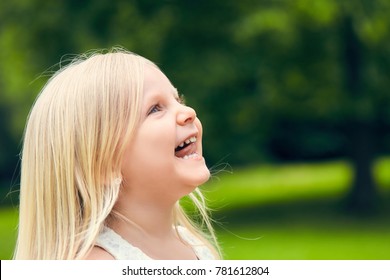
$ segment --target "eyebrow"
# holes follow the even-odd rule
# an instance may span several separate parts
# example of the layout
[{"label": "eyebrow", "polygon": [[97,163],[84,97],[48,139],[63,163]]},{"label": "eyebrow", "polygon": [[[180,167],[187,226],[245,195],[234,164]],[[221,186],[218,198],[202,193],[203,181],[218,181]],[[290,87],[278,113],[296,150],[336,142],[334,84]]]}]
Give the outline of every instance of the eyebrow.
[{"label": "eyebrow", "polygon": [[179,98],[180,96],[180,95],[177,88],[173,87],[173,88],[172,92],[175,98]]},{"label": "eyebrow", "polygon": [[173,91],[172,92],[175,99],[180,103],[184,105],[186,104],[185,99],[183,94],[179,93],[177,88],[173,87]]}]

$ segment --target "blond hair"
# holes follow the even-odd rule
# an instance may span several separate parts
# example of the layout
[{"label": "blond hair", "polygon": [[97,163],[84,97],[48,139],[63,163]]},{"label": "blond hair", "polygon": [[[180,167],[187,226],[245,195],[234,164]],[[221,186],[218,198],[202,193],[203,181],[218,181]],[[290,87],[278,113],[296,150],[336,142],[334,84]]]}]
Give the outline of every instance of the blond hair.
[{"label": "blond hair", "polygon": [[[105,54],[97,53],[81,56],[55,74],[41,91],[30,113],[25,131],[22,155],[18,238],[14,259],[83,259],[91,249],[108,216],[110,215],[120,193],[115,179],[120,177],[121,165],[124,148],[134,133],[140,114],[140,105],[143,92],[143,73],[145,64],[155,65],[147,59],[121,49],[115,49]],[[175,226],[181,224],[185,226],[208,245],[218,257],[215,235],[206,211],[202,195],[196,190],[200,199],[190,194],[208,229],[208,238],[199,227],[192,223],[178,203],[175,209]]]}]

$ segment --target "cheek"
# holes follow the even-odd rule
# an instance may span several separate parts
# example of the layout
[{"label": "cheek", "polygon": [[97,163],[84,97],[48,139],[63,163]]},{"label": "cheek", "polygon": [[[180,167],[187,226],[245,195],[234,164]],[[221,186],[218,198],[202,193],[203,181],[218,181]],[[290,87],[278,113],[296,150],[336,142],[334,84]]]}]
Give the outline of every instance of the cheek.
[{"label": "cheek", "polygon": [[166,165],[169,160],[169,157],[174,155],[174,149],[168,132],[158,128],[159,127],[149,127],[146,131],[146,129],[139,131],[134,140],[125,151],[122,163],[122,172],[124,176],[137,176],[137,174],[145,174],[145,172],[149,174],[162,169]]},{"label": "cheek", "polygon": [[195,126],[197,127],[198,133],[198,139],[200,139],[201,140],[198,145],[198,148],[201,153],[202,153],[203,149],[202,145],[203,129],[201,122],[197,117],[194,122]]},{"label": "cheek", "polygon": [[164,129],[164,127],[160,126],[155,126],[150,128],[148,132],[143,135],[144,137],[140,138],[137,145],[136,151],[135,151],[138,155],[138,157],[146,158],[146,160],[152,160],[153,162],[157,161],[166,160],[167,155],[174,155],[174,144],[175,140],[172,136],[172,132],[168,129]]},{"label": "cheek", "polygon": [[203,129],[202,124],[199,118],[196,117],[195,121],[194,122],[194,123],[198,129],[200,133],[201,132],[203,131]]},{"label": "cheek", "polygon": [[196,126],[199,133],[199,136],[202,137],[203,135],[203,128],[201,122],[197,117],[194,121],[195,126]]}]

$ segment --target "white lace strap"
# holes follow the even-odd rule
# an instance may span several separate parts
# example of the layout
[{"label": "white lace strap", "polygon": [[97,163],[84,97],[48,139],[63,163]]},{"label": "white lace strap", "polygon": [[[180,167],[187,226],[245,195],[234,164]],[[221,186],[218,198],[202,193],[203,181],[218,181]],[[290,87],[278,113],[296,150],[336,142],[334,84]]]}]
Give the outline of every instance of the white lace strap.
[{"label": "white lace strap", "polygon": [[[105,227],[98,237],[96,242],[96,246],[101,247],[118,260],[151,260],[151,258],[145,254],[142,250],[132,245],[111,229],[107,227]],[[179,226],[178,231],[183,240],[187,242],[193,249],[198,259],[203,260],[210,260],[215,259],[209,248],[205,245],[197,238],[192,234],[184,227]]]},{"label": "white lace strap", "polygon": [[149,257],[138,248],[133,246],[119,235],[111,229],[105,226],[102,233],[98,237],[96,242],[96,246],[101,247],[114,257],[115,259],[120,260],[147,260],[152,258]]},{"label": "white lace strap", "polygon": [[191,246],[194,251],[194,252],[199,260],[214,260],[215,258],[214,256],[208,247],[191,233],[187,228],[180,226],[179,225],[178,230],[178,231],[181,237]]}]

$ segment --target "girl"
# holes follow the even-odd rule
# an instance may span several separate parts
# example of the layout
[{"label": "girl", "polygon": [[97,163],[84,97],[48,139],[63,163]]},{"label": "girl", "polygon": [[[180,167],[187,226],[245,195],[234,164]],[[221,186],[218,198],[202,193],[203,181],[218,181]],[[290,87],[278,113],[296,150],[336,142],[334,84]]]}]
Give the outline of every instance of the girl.
[{"label": "girl", "polygon": [[[44,87],[31,110],[25,132],[22,156],[19,227],[17,245],[15,252],[15,259],[219,259],[219,252],[214,233],[207,215],[203,198],[197,187],[209,179],[210,174],[202,154],[202,126],[193,109],[183,104],[176,90],[165,75],[149,60],[121,49],[104,54],[96,54],[76,60],[56,73]],[[187,194],[198,209],[208,234],[188,218],[178,201]]]}]

